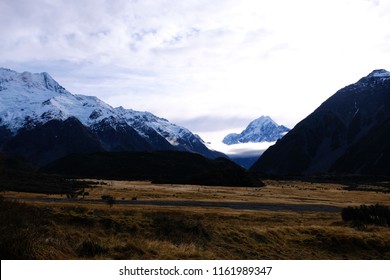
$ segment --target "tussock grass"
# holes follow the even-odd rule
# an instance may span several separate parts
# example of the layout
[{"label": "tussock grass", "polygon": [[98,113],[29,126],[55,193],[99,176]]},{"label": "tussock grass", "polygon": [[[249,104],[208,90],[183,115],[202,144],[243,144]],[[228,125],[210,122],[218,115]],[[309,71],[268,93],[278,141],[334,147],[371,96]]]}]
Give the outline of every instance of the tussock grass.
[{"label": "tussock grass", "polygon": [[99,239],[91,239],[89,238],[85,240],[77,247],[76,252],[79,257],[91,258],[100,255],[100,256],[105,254],[108,252],[108,248],[106,246],[102,245]]},{"label": "tussock grass", "polygon": [[101,205],[80,206],[76,205],[49,205],[41,204],[31,205],[0,199],[0,250],[2,259],[390,259],[390,233],[386,228],[373,225],[368,226],[364,231],[350,227],[348,223],[342,221],[339,213],[307,213],[252,211],[235,211],[219,209],[205,209],[197,212],[192,209],[125,207]]},{"label": "tussock grass", "polygon": [[209,230],[210,226],[205,224],[207,223],[198,216],[187,217],[170,213],[154,213],[148,215],[152,221],[152,227],[154,230],[154,235],[160,240],[167,240],[175,244],[187,244],[192,242],[196,242],[198,244],[203,244],[211,239]]},{"label": "tussock grass", "polygon": [[51,209],[44,209],[31,206],[21,203],[13,201],[7,201],[0,197],[0,259],[59,259],[66,258],[69,253],[68,247],[64,245],[63,240],[56,240],[57,233],[52,229],[56,227],[49,218]]},{"label": "tussock grass", "polygon": [[[376,223],[364,223],[364,227],[351,226],[354,222],[343,217],[342,213],[308,212],[300,213],[292,212],[253,211],[216,208],[144,206],[115,204],[111,206],[101,202],[101,196],[110,195],[119,199],[136,197],[140,200],[154,199],[161,200],[192,200],[227,201],[330,205],[359,210],[362,204],[371,205],[380,204],[389,205],[389,193],[346,191],[342,185],[292,181],[266,181],[267,186],[260,188],[239,188],[169,185],[154,185],[147,182],[99,182],[92,188],[87,189],[90,199],[96,199],[100,203],[83,203],[77,199],[62,203],[36,202],[19,203],[8,198],[26,197],[30,198],[44,196],[43,194],[7,192],[8,199],[0,198],[0,255],[2,259],[390,259],[390,232],[388,228]],[[369,216],[379,216],[368,211]],[[62,197],[59,195],[50,195],[50,197]]]}]

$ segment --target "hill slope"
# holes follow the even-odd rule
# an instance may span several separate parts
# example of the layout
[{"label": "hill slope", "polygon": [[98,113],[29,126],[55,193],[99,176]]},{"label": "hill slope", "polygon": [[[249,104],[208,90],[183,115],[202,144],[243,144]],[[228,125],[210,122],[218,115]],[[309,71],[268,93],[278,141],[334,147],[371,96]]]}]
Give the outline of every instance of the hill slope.
[{"label": "hill slope", "polygon": [[109,152],[86,154],[74,154],[67,156],[52,163],[42,169],[43,172],[59,174],[73,177],[128,180],[150,180],[156,183],[207,185],[238,186],[260,186],[263,184],[247,171],[225,158],[208,159],[198,154],[185,152],[163,151],[158,152]]},{"label": "hill slope", "polygon": [[340,90],[326,101],[310,115],[299,123],[286,135],[266,151],[252,167],[251,171],[258,173],[286,175],[291,174],[303,175],[327,173],[347,174],[366,174],[389,175],[390,143],[389,138],[390,109],[390,73],[385,70],[375,70],[367,76],[361,79],[356,83],[348,86]]}]

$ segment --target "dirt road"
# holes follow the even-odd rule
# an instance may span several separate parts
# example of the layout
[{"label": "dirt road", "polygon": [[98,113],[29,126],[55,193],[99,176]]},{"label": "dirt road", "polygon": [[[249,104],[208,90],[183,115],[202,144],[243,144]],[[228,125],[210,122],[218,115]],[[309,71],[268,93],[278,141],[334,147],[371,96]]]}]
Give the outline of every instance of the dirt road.
[{"label": "dirt road", "polygon": [[[214,208],[228,208],[238,210],[256,210],[279,211],[309,212],[339,212],[341,208],[333,206],[314,204],[290,204],[268,203],[242,202],[226,202],[204,201],[182,200],[115,200],[115,204],[122,205],[143,205],[179,207],[191,207]],[[20,197],[16,200],[27,201],[52,202],[71,203],[106,203],[105,201],[93,199],[73,200],[65,198]],[[15,199],[14,197],[9,199]]]}]

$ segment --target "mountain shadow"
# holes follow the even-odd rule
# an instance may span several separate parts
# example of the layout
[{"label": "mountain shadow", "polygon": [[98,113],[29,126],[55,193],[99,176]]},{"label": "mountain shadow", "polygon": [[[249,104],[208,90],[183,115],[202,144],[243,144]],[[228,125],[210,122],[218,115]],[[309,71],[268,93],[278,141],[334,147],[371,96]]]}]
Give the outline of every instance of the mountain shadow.
[{"label": "mountain shadow", "polygon": [[42,172],[59,174],[72,177],[81,178],[91,178],[119,180],[149,180],[155,183],[182,184],[220,186],[243,186],[247,187],[262,186],[262,182],[243,168],[237,165],[226,158],[208,159],[199,154],[185,152],[169,151],[156,151],[152,152],[103,152],[87,154],[72,154],[49,164],[46,167],[42,168]]}]

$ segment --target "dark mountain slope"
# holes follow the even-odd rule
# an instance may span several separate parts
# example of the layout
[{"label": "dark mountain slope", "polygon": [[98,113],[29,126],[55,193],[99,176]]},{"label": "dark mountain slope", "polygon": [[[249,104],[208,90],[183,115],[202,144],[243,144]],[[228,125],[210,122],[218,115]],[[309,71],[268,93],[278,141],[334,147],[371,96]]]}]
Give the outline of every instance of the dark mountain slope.
[{"label": "dark mountain slope", "polygon": [[128,180],[150,180],[156,183],[188,184],[211,185],[236,186],[260,186],[263,184],[244,169],[225,158],[218,158],[214,160],[210,160],[198,154],[184,152],[180,152],[160,151],[162,152],[122,152],[118,153],[110,152],[87,154],[75,154],[67,156],[52,163],[41,170],[45,172],[59,174],[73,177]]},{"label": "dark mountain slope", "polygon": [[[286,135],[266,151],[252,167],[251,171],[258,173],[282,175],[305,175],[327,173],[331,172],[338,173],[369,174],[387,174],[388,167],[385,160],[380,160],[373,165],[369,164],[374,158],[378,159],[381,154],[386,154],[390,144],[386,137],[390,115],[390,73],[384,70],[375,70],[371,74],[355,83],[340,90],[326,101],[310,115],[298,124]],[[371,168],[363,168],[363,165],[375,166],[375,171]]]},{"label": "dark mountain slope", "polygon": [[59,193],[70,194],[81,191],[84,187],[90,187],[90,182],[84,181],[79,181],[66,179],[60,176],[37,173],[38,167],[27,161],[22,158],[6,155],[0,152],[0,191],[32,192],[37,193],[57,194]]},{"label": "dark mountain slope", "polygon": [[[153,146],[136,132],[136,131],[125,122],[112,125],[113,120],[109,118],[108,119],[104,119],[98,123],[94,124],[90,129],[92,133],[100,143],[104,150],[109,151],[142,151],[151,150],[158,145]],[[168,142],[167,145],[162,147],[168,149],[172,149]],[[166,139],[161,139],[162,142]]]},{"label": "dark mountain slope", "polygon": [[40,165],[48,164],[47,163],[71,153],[78,153],[103,151],[103,149],[96,137],[75,118],[70,118],[64,121],[56,120],[52,120],[42,125],[37,126],[33,129],[23,129],[4,146],[3,151],[11,155],[15,155],[24,157],[29,160]]},{"label": "dark mountain slope", "polygon": [[389,143],[390,139],[390,119],[384,123],[372,129],[367,135],[351,146],[349,150],[341,157],[339,158],[331,168],[330,171],[340,173],[345,173],[349,174],[356,173],[378,175],[390,175],[390,147]]}]

